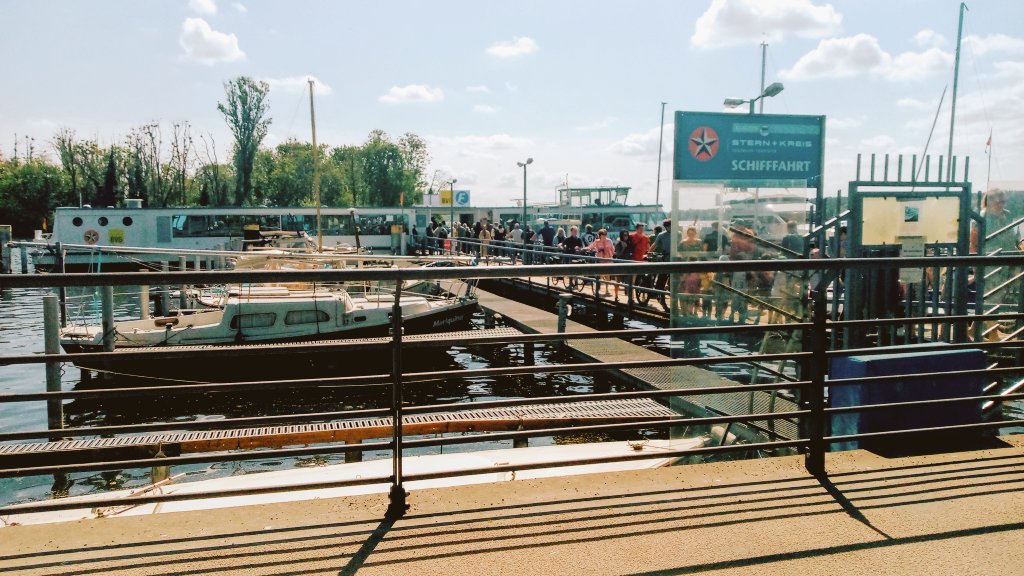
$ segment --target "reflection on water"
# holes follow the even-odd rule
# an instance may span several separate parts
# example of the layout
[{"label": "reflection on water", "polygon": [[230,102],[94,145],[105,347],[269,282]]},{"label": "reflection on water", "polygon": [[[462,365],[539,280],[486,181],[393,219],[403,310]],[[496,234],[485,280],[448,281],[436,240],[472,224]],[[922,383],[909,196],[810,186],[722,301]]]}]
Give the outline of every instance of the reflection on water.
[{"label": "reflection on water", "polygon": [[[66,426],[75,427],[203,420],[389,407],[391,394],[390,386],[355,387],[342,385],[316,388],[268,390],[210,394],[167,394],[119,399],[78,399],[64,403]],[[404,390],[408,405],[481,401],[523,397],[573,395],[630,389],[604,375],[590,374],[547,374],[465,378],[409,383]],[[0,355],[42,353],[42,296],[53,293],[48,289],[20,290],[0,291]],[[523,365],[524,346],[464,346],[455,342],[449,347],[404,352],[403,361],[405,372],[419,372],[516,366]],[[262,471],[343,462],[344,454],[301,458],[270,458],[263,460],[174,466],[174,473],[185,472],[189,481]],[[72,474],[71,496],[105,490],[144,486],[150,482],[149,468],[107,473]],[[46,403],[0,403],[0,432],[36,430],[46,427]],[[41,499],[51,496],[52,475],[23,478],[0,479],[0,504]],[[0,393],[37,392],[45,389],[44,365],[0,367]],[[369,362],[364,354],[343,356],[341,375],[389,374],[391,363],[386,357]],[[69,291],[69,307],[76,314],[99,321],[98,290],[80,289]],[[139,308],[137,291],[129,287],[115,288],[115,319],[137,318]],[[65,365],[61,381],[65,390],[107,386],[101,379],[82,381],[79,369]],[[533,348],[534,365],[577,362],[557,349],[538,345]],[[512,446],[510,441],[447,446],[442,449],[447,453]],[[364,451],[364,460],[391,456],[388,451]],[[530,445],[543,445],[572,439],[533,438]],[[442,448],[412,450],[408,454],[438,453]],[[473,328],[482,328],[483,319],[480,313],[473,319]],[[118,385],[140,384],[123,378],[117,381]],[[641,432],[635,432],[620,439],[634,438]]]}]

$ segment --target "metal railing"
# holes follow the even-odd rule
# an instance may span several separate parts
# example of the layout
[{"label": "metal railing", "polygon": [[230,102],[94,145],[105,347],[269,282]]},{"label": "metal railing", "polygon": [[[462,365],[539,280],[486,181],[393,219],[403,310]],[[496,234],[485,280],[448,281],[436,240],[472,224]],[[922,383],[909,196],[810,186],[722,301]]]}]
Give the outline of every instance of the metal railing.
[{"label": "metal railing", "polygon": [[[91,499],[87,502],[58,500],[0,507],[0,515],[78,508],[112,506],[369,484],[391,484],[389,514],[401,515],[406,508],[405,482],[454,476],[655,458],[666,458],[760,450],[795,449],[804,453],[809,472],[822,475],[830,445],[856,439],[898,438],[944,431],[976,431],[1018,426],[1022,421],[996,421],[830,436],[828,419],[837,414],[966,403],[999,402],[1024,398],[1024,393],[1015,392],[848,407],[828,407],[825,396],[826,388],[840,384],[883,385],[888,377],[827,380],[829,358],[841,355],[891,353],[893,348],[828,349],[831,332],[936,322],[948,325],[973,321],[1022,321],[1024,314],[1009,314],[846,320],[830,320],[827,287],[834,271],[859,267],[895,267],[1024,265],[1024,256],[985,257],[830,260],[584,264],[281,271],[190,271],[158,273],[64,274],[0,277],[0,288],[205,284],[220,283],[385,281],[495,279],[543,275],[631,275],[648,273],[679,274],[692,272],[805,271],[816,273],[822,280],[805,293],[803,309],[811,312],[802,321],[779,324],[722,325],[594,332],[569,332],[469,337],[458,342],[466,346],[560,344],[599,338],[694,337],[709,334],[763,334],[770,331],[793,331],[802,343],[798,352],[607,362],[590,362],[417,372],[405,371],[403,352],[450,345],[442,339],[411,341],[403,339],[402,292],[395,293],[389,342],[294,343],[275,346],[291,354],[306,354],[375,351],[391,354],[391,373],[319,378],[212,383],[187,383],[78,390],[0,394],[0,403],[46,401],[51,405],[72,399],[204,394],[349,386],[390,390],[390,408],[242,417],[200,422],[173,422],[28,430],[0,434],[0,442],[183,430],[223,430],[254,425],[311,422],[389,416],[393,425],[391,440],[342,445],[334,444],[199,455],[150,457],[71,463],[56,456],[46,465],[0,467],[0,477],[17,477],[217,462],[357,453],[369,450],[391,451],[392,474],[373,478],[177,494]],[[799,423],[800,437],[730,445],[553,462],[542,462],[419,474],[403,472],[403,453],[410,449],[583,433],[617,433],[720,424],[728,425],[790,419]],[[684,416],[645,421],[413,439],[402,435],[403,415],[562,402],[777,392],[784,389],[796,393],[797,409],[780,412]],[[411,406],[405,406],[404,395],[416,385],[459,377],[498,377],[544,373],[587,373],[747,362],[761,364],[791,361],[798,366],[797,376],[775,382],[640,391]],[[13,355],[0,357],[0,366],[43,362],[51,367],[70,362],[225,358],[262,354],[261,350],[240,345],[183,351],[171,348],[75,354]],[[1015,336],[1000,342],[957,342],[920,345],[913,350],[974,348],[1018,356],[1024,349],[1024,343]],[[973,372],[912,374],[900,377],[908,381],[969,376],[1008,377],[1024,372],[1018,364]]]}]

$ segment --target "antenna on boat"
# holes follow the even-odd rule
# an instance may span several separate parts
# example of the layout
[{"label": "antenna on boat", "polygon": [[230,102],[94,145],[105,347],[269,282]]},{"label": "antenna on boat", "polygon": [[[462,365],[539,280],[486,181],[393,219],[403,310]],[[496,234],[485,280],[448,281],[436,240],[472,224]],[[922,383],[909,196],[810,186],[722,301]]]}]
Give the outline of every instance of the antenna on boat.
[{"label": "antenna on boat", "polygon": [[313,193],[316,209],[317,248],[319,253],[323,253],[323,237],[321,225],[321,213],[320,182],[318,166],[318,151],[316,139],[316,132],[315,115],[313,94],[314,86],[314,80],[311,78],[308,79],[309,88],[310,108],[310,113],[312,132],[312,161],[313,183]]}]

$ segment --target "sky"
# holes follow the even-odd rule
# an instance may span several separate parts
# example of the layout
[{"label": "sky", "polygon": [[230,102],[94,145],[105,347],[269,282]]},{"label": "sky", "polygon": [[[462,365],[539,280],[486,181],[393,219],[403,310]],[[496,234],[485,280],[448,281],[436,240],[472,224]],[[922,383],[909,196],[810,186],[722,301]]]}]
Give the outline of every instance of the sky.
[{"label": "sky", "polygon": [[[947,88],[928,152],[947,153],[959,3],[951,0],[516,0],[271,1],[267,0],[0,0],[0,52],[6,56],[0,79],[0,154],[12,156],[16,138],[34,137],[36,151],[53,155],[51,139],[62,126],[105,145],[120,142],[133,126],[190,121],[194,134],[212,136],[222,161],[228,160],[231,137],[215,105],[224,99],[224,81],[244,74],[269,83],[271,127],[265,145],[311,138],[306,79],[316,80],[317,141],[334,146],[362,143],[371,130],[382,129],[394,138],[411,131],[427,140],[431,157],[427,180],[457,179],[456,189],[470,189],[475,206],[509,205],[522,198],[523,172],[516,163],[534,158],[527,170],[529,203],[555,201],[558,186],[630,186],[632,202],[667,202],[671,194],[673,111],[726,112],[725,97],[751,98],[760,93],[762,43],[766,43],[765,83],[782,82],[785,91],[764,101],[764,113],[826,115],[825,192],[846,191],[858,154],[923,154],[943,91]],[[976,189],[985,189],[990,158],[992,182],[1024,180],[1024,2],[1018,0],[970,1],[964,20],[953,152],[971,158],[970,177]],[[684,190],[683,206],[705,207],[715,200],[709,193]],[[666,102],[660,187],[658,165],[660,103]]]}]

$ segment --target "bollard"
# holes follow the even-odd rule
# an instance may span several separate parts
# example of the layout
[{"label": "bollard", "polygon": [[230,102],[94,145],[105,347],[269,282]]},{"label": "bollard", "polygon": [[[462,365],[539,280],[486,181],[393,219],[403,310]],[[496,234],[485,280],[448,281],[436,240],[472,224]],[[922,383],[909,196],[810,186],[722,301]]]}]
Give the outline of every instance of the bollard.
[{"label": "bollard", "polygon": [[0,273],[4,274],[8,274],[13,272],[11,264],[11,250],[9,243],[12,239],[12,225],[0,225]]},{"label": "bollard", "polygon": [[[186,286],[182,284],[178,286],[179,292],[179,298],[178,309],[186,309],[188,306],[187,299]],[[187,270],[187,258],[184,256],[179,256],[179,271],[186,272]]]},{"label": "bollard", "polygon": [[28,274],[28,250],[26,246],[22,246],[19,248],[20,256],[20,266],[22,274]]},{"label": "bollard", "polygon": [[[103,286],[101,289],[101,305],[103,340],[103,348],[104,352],[112,352],[115,347],[115,335],[113,305],[113,286]],[[104,380],[110,380],[112,376],[105,360],[105,370],[102,376]]]},{"label": "bollard", "polygon": [[194,269],[197,273],[198,272],[202,270],[202,256],[198,254],[196,254],[194,258]]},{"label": "bollard", "polygon": [[[44,351],[46,355],[60,354],[60,342],[59,305],[57,297],[47,294],[43,299],[44,341]],[[47,409],[48,429],[54,430],[63,429],[63,411],[62,400],[47,400]],[[46,392],[61,392],[60,363],[56,361],[47,361],[46,366]],[[61,436],[50,436],[51,441],[59,440]]]}]

